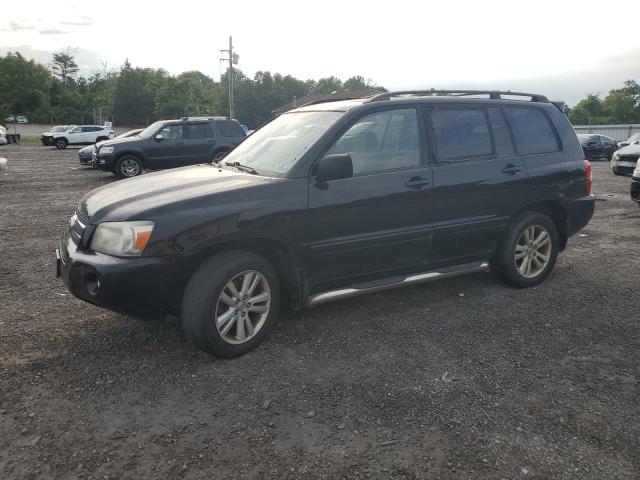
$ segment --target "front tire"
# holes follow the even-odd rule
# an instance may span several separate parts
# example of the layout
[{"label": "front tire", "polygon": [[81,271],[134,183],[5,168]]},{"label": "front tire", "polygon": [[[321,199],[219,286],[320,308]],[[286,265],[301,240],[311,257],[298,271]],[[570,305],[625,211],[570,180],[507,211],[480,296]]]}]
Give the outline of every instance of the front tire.
[{"label": "front tire", "polygon": [[514,221],[505,239],[500,243],[491,262],[492,271],[507,284],[521,288],[531,287],[540,284],[551,272],[555,264],[559,249],[559,235],[556,225],[547,215],[537,212],[525,212]]},{"label": "front tire", "polygon": [[142,163],[139,158],[133,156],[129,156],[125,155],[119,159],[116,163],[114,171],[117,177],[121,179],[127,178],[131,178],[140,175],[143,171],[143,167]]},{"label": "front tire", "polygon": [[279,279],[272,265],[263,258],[253,253],[241,251],[230,251],[213,256],[196,271],[188,283],[182,300],[181,321],[187,337],[201,350],[219,357],[232,358],[240,356],[256,347],[267,335],[277,320],[280,297]]},{"label": "front tire", "polygon": [[68,141],[64,138],[58,138],[57,140],[56,138],[55,144],[56,148],[61,149],[66,149],[66,148],[68,145]]}]

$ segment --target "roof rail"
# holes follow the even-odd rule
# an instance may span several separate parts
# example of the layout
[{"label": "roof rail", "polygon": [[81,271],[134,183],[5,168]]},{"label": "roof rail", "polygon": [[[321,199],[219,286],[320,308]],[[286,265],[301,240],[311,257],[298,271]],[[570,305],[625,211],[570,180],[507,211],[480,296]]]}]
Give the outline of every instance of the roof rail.
[{"label": "roof rail", "polygon": [[314,100],[303,104],[296,107],[295,108],[305,107],[306,106],[325,103],[341,101],[350,100],[355,100],[364,98],[368,98],[368,96],[345,96],[347,97],[326,98]]},{"label": "roof rail", "polygon": [[434,95],[455,96],[488,95],[490,99],[502,99],[502,95],[515,96],[530,97],[530,101],[535,102],[550,103],[546,96],[537,94],[495,90],[451,90],[430,89],[426,90],[412,90],[380,93],[368,99],[365,103],[390,100],[395,97],[402,96],[430,96]]}]

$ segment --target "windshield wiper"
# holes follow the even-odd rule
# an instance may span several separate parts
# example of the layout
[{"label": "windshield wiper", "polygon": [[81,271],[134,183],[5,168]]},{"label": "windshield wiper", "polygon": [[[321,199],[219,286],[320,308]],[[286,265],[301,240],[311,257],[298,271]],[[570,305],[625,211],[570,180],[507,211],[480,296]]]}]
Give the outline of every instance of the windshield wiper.
[{"label": "windshield wiper", "polygon": [[235,167],[242,171],[255,175],[259,175],[259,173],[255,169],[251,167],[246,165],[242,165],[242,164],[236,161],[237,162],[225,162],[225,165]]}]

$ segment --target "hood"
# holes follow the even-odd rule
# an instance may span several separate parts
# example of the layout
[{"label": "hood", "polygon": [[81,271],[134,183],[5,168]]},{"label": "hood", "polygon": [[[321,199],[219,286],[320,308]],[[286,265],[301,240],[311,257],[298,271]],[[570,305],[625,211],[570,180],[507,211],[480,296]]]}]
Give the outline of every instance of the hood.
[{"label": "hood", "polygon": [[131,143],[138,142],[145,139],[143,139],[143,138],[136,135],[136,136],[120,138],[116,138],[108,140],[105,140],[99,143],[100,146],[113,146],[124,143]]},{"label": "hood", "polygon": [[624,147],[616,151],[615,153],[619,155],[640,155],[640,145],[639,143],[635,143]]},{"label": "hood", "polygon": [[[190,204],[202,206],[200,199],[204,197],[217,196],[231,192],[244,193],[248,189],[280,180],[241,172],[225,168],[220,168],[207,164],[202,164],[143,175],[139,177],[118,181],[94,190],[85,195],[81,202],[81,206],[89,215],[91,225],[103,221],[119,221],[141,219],[153,220],[164,211],[166,206],[171,205],[174,212],[177,208],[175,204],[184,203],[187,209]],[[233,201],[240,201],[235,194]]]}]

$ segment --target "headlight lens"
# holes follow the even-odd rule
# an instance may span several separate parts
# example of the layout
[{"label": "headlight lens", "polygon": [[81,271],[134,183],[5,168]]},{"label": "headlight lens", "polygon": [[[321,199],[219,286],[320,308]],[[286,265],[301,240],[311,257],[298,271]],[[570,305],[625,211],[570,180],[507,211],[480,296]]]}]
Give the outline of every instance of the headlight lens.
[{"label": "headlight lens", "polygon": [[633,176],[635,177],[639,177],[640,179],[640,159],[639,159],[636,164],[635,171],[634,169]]},{"label": "headlight lens", "polygon": [[112,146],[104,146],[106,147],[102,147],[99,149],[99,153],[104,154],[108,154],[113,153],[114,149],[114,147]]},{"label": "headlight lens", "polygon": [[91,249],[98,252],[116,256],[140,256],[149,241],[155,224],[150,221],[132,221],[128,222],[103,222],[98,225],[93,235],[91,243]]},{"label": "headlight lens", "polygon": [[617,152],[614,152],[612,156],[612,161],[618,161],[619,159]]}]

